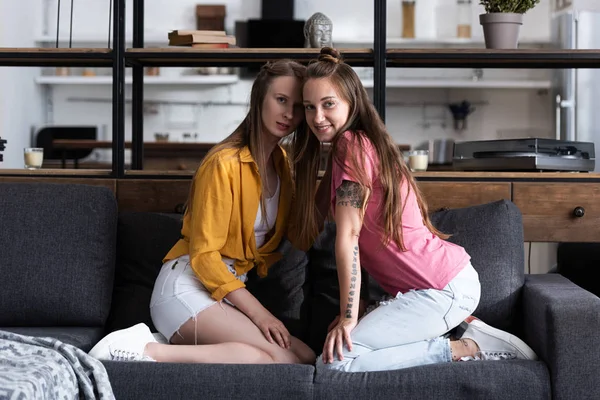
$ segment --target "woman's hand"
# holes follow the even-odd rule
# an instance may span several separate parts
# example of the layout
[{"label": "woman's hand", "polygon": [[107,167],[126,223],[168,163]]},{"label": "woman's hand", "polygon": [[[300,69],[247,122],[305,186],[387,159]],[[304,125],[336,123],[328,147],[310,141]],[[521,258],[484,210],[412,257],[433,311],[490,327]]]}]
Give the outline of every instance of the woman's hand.
[{"label": "woman's hand", "polygon": [[291,344],[290,334],[284,324],[265,309],[264,312],[260,313],[252,319],[253,323],[259,328],[269,342],[278,344],[281,348],[289,349]]},{"label": "woman's hand", "polygon": [[322,359],[325,364],[332,363],[334,360],[334,351],[336,352],[339,360],[343,360],[343,346],[345,342],[349,351],[352,351],[352,343],[350,334],[357,324],[357,319],[339,319],[339,315],[338,317],[337,324],[329,331],[323,349]]}]

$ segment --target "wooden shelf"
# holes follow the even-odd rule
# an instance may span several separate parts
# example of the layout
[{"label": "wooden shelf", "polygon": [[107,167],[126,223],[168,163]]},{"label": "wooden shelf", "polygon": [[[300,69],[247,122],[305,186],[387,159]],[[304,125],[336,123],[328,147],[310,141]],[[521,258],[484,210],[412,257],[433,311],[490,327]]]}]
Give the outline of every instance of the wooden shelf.
[{"label": "wooden shelf", "polygon": [[386,53],[388,67],[457,68],[542,68],[546,69],[557,68],[597,68],[600,64],[600,50],[526,50],[522,49],[514,50],[470,49],[388,49]]},{"label": "wooden shelf", "polygon": [[[239,81],[239,77],[235,75],[187,75],[186,76],[174,77],[150,76],[144,76],[144,84],[151,85],[217,85],[232,84]],[[89,77],[83,76],[54,76],[50,75],[37,77],[34,81],[38,84],[53,85],[112,85],[113,81],[113,76],[93,76]],[[125,84],[132,84],[132,76],[125,76]]]},{"label": "wooden shelf", "polygon": [[42,168],[37,170],[19,169],[0,169],[0,176],[50,176],[54,177],[71,176],[82,176],[107,177],[111,175],[112,171],[109,169],[105,170],[87,169],[58,169]]},{"label": "wooden shelf", "polygon": [[113,54],[112,49],[104,48],[19,48],[0,48],[0,66],[85,66],[108,67],[112,66]]},{"label": "wooden shelf", "polygon": [[[197,49],[186,47],[167,47],[165,48],[129,48],[125,53],[126,60],[129,65],[136,64],[147,66],[199,66],[203,65],[212,66],[247,66],[259,64],[283,58],[289,58],[301,62],[306,62],[316,59],[321,49],[295,49],[273,48],[256,49],[252,48],[206,49]],[[373,66],[373,49],[338,49],[348,64],[359,66]]]},{"label": "wooden shelf", "polygon": [[586,182],[600,182],[600,173],[572,172],[477,172],[455,171],[428,171],[426,172],[417,172],[413,174],[417,180],[430,181],[442,181],[446,180],[457,181],[528,181],[533,182],[537,181],[548,182],[556,181],[569,182],[581,181]]}]

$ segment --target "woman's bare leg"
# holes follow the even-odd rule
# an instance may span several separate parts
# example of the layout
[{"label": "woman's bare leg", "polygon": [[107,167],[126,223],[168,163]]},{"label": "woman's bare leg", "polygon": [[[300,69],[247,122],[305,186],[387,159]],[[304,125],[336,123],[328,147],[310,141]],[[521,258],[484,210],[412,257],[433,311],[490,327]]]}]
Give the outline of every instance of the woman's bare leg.
[{"label": "woman's bare leg", "polygon": [[296,338],[292,337],[290,349],[285,349],[274,343],[269,343],[257,326],[244,314],[223,302],[214,305],[197,314],[196,318],[192,318],[182,325],[178,332],[173,335],[171,342],[175,345],[168,345],[156,343],[150,343],[146,346],[145,354],[159,362],[209,363],[314,363],[315,355],[309,347]]}]

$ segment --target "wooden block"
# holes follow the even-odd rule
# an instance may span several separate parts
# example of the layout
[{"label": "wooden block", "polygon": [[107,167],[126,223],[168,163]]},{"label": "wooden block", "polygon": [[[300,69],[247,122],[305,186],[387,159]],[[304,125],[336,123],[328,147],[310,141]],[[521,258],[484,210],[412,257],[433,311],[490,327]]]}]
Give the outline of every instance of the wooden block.
[{"label": "wooden block", "polygon": [[196,13],[198,17],[202,17],[209,18],[219,17],[224,18],[226,14],[226,5],[196,5]]}]

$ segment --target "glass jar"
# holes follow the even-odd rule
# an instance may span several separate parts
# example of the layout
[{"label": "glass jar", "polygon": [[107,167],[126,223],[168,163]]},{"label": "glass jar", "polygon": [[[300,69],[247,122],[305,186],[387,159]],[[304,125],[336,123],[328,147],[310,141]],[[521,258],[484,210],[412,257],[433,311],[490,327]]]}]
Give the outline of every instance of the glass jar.
[{"label": "glass jar", "polygon": [[402,38],[415,38],[415,0],[402,0]]},{"label": "glass jar", "polygon": [[471,38],[471,17],[472,15],[471,0],[457,0],[457,38]]}]

